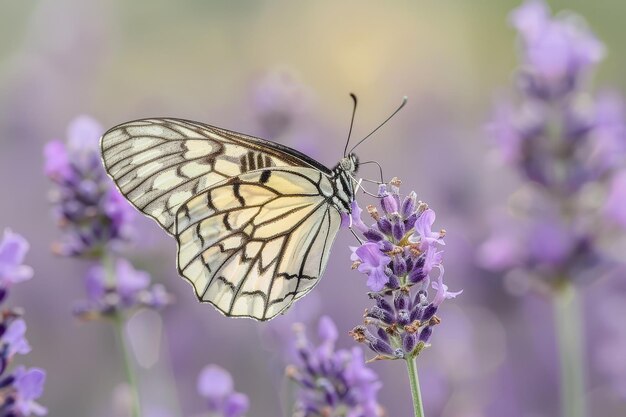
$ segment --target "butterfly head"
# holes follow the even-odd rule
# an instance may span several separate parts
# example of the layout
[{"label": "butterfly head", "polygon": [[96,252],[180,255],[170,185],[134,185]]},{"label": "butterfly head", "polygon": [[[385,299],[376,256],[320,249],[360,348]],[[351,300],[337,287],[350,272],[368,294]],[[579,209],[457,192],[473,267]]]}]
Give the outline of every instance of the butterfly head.
[{"label": "butterfly head", "polygon": [[341,160],[339,163],[339,167],[344,171],[348,172],[349,173],[354,173],[358,170],[359,164],[358,158],[354,153],[350,153],[350,154],[343,158]]}]

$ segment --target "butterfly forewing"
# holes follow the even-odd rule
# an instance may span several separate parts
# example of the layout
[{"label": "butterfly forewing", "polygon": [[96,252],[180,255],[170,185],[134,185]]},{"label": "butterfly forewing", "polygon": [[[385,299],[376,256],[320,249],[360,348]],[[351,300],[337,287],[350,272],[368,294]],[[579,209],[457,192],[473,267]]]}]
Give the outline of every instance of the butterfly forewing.
[{"label": "butterfly forewing", "polygon": [[212,304],[225,315],[267,320],[282,312],[312,288],[325,269],[331,244],[335,238],[341,222],[341,214],[353,198],[353,190],[345,171],[331,171],[316,161],[294,150],[271,142],[204,124],[176,119],[146,119],[120,125],[108,131],[100,140],[105,167],[123,195],[138,209],[155,220],[178,241],[178,270],[193,286],[199,299]]},{"label": "butterfly forewing", "polygon": [[203,124],[175,119],[146,119],[126,123],[111,129],[103,135],[101,142],[103,159],[107,171],[114,180],[123,195],[138,209],[155,220],[172,235],[176,212],[182,203],[206,188],[223,180],[252,170],[273,166],[312,166],[321,171],[327,169],[320,164],[296,152],[287,153],[279,146],[263,140]]}]

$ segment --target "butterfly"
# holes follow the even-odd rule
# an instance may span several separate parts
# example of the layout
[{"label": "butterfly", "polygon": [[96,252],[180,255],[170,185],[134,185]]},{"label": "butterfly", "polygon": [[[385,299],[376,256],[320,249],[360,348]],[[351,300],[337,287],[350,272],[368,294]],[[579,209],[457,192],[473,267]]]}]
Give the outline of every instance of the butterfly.
[{"label": "butterfly", "polygon": [[106,170],[121,193],[141,212],[157,221],[162,228],[177,240],[177,271],[192,284],[199,301],[209,303],[226,316],[243,317],[264,321],[284,312],[295,301],[307,294],[316,284],[326,268],[330,250],[342,222],[342,215],[349,215],[357,186],[354,176],[360,165],[355,153],[347,153],[332,170],[301,152],[280,144],[202,123],[173,118],[153,118],[128,122],[111,128],[100,139],[102,158]]}]

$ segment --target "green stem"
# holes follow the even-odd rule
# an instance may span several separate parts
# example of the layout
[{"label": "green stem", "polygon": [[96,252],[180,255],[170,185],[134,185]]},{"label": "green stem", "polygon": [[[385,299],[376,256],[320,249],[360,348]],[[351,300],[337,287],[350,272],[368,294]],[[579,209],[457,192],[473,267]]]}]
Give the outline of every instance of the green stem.
[{"label": "green stem", "polygon": [[[139,393],[138,380],[136,374],[135,369],[130,350],[128,348],[124,334],[124,318],[122,314],[116,313],[113,317],[113,325],[117,341],[122,354],[123,363],[126,379],[130,389],[132,401],[131,417],[141,417],[141,406]],[[117,278],[115,272],[115,266],[114,259],[108,254],[102,255],[102,262],[105,273],[105,283],[109,286],[116,287]]]},{"label": "green stem", "polygon": [[424,417],[424,413],[423,409],[421,393],[418,374],[417,369],[416,357],[409,357],[406,361],[409,378],[411,389],[412,396],[414,409],[414,413],[415,417]]},{"label": "green stem", "polygon": [[141,409],[138,382],[130,350],[128,348],[124,334],[124,320],[120,315],[116,315],[113,321],[113,323],[118,343],[122,352],[124,369],[128,385],[129,385],[132,401],[131,417],[141,417]]},{"label": "green stem", "polygon": [[568,280],[558,288],[554,295],[554,306],[555,324],[557,336],[557,346],[560,363],[560,390],[561,412],[563,417],[583,417],[587,416],[585,392],[584,358],[582,330],[583,322],[580,307],[580,303],[576,289]]}]

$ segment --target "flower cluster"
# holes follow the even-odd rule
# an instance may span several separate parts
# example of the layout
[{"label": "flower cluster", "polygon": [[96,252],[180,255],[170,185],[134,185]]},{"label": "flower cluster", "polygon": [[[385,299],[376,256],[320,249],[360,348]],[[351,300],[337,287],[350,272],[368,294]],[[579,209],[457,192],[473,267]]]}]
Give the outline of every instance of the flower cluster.
[{"label": "flower cluster", "polygon": [[211,417],[241,417],[249,410],[249,401],[246,395],[234,391],[234,384],[231,376],[227,371],[220,367],[215,365],[207,365],[201,372],[198,378],[197,387],[198,393],[206,399],[207,407]]},{"label": "flower cluster", "polygon": [[171,303],[172,297],[161,284],[151,284],[150,276],[147,272],[135,270],[130,262],[124,259],[117,259],[111,271],[107,271],[107,265],[94,265],[87,272],[85,279],[85,286],[88,300],[81,301],[75,305],[74,314],[83,319],[96,319],[104,317],[112,317],[122,312],[140,308],[160,309]]},{"label": "flower cluster", "polygon": [[322,317],[319,322],[318,335],[321,343],[316,347],[306,336],[304,326],[300,325],[293,326],[296,332],[298,361],[294,364],[288,366],[286,372],[288,377],[295,381],[299,387],[299,398],[295,415],[299,417],[381,417],[384,413],[376,398],[377,392],[382,385],[373,371],[366,367],[362,350],[356,347],[351,350],[335,350],[335,345],[338,335],[337,328],[329,317]]},{"label": "flower cluster", "polygon": [[[46,374],[42,369],[19,366],[9,370],[11,364],[17,355],[24,355],[30,352],[31,348],[25,337],[26,323],[21,317],[21,310],[1,307],[0,314],[0,415],[17,417],[35,415],[45,415],[48,411],[35,401],[42,395]],[[14,284],[32,278],[32,269],[22,264],[29,247],[28,243],[23,237],[6,229],[0,243],[0,305],[5,303],[10,287]]]},{"label": "flower cluster", "polygon": [[[399,191],[400,181],[395,177],[388,185],[380,185],[379,192],[381,212],[373,205],[366,208],[375,223],[368,227],[361,219],[361,210],[354,201],[352,208],[351,221],[353,227],[361,233],[366,240],[358,247],[352,248],[353,268],[368,275],[367,284],[371,291],[370,296],[377,304],[366,310],[364,325],[355,327],[351,333],[355,340],[366,344],[379,355],[375,359],[407,359],[415,357],[426,345],[432,333],[432,327],[441,321],[435,314],[444,299],[456,297],[460,292],[450,292],[443,282],[444,269],[442,263],[442,252],[440,248],[444,243],[445,230],[432,231],[436,213],[424,203],[418,201],[414,192],[401,199]],[[430,274],[433,269],[439,270],[437,280],[430,283]],[[429,300],[429,286],[436,291],[434,297]]]},{"label": "flower cluster", "polygon": [[615,93],[591,94],[585,86],[597,63],[604,57],[604,48],[585,25],[580,17],[569,14],[552,17],[544,1],[530,0],[511,13],[511,23],[519,34],[521,67],[518,73],[518,100],[503,102],[497,107],[489,129],[504,160],[518,170],[525,182],[521,189],[511,200],[510,211],[519,217],[515,223],[499,230],[479,251],[480,261],[485,267],[496,270],[520,267],[553,284],[556,277],[574,277],[601,264],[600,242],[611,236],[611,224],[625,225],[624,194],[619,188],[623,183],[626,154],[626,124],[623,99]]},{"label": "flower cluster", "polygon": [[86,116],[76,118],[69,126],[67,143],[56,140],[47,144],[44,150],[45,162],[45,175],[56,184],[50,195],[53,203],[53,213],[63,233],[62,239],[54,245],[55,253],[65,256],[88,257],[96,257],[100,255],[105,245],[116,246],[129,240],[132,231],[130,223],[134,214],[132,208],[124,199],[107,177],[101,162],[99,147],[99,139],[103,131],[102,127],[94,120]]}]

